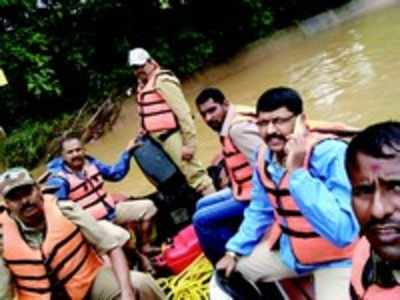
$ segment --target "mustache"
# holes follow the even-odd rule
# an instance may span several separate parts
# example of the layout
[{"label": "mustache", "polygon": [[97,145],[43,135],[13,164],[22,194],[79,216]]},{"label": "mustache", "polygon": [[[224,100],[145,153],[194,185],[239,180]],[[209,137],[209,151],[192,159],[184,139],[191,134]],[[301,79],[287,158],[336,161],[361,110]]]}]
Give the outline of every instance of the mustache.
[{"label": "mustache", "polygon": [[372,230],[376,229],[376,227],[379,227],[391,225],[400,226],[398,223],[391,220],[390,221],[390,217],[387,217],[382,220],[374,219],[372,219],[361,228],[361,234],[364,234],[369,231]]},{"label": "mustache", "polygon": [[271,139],[276,138],[281,140],[285,142],[286,141],[288,140],[284,137],[285,136],[278,134],[274,133],[270,135],[269,135],[265,138],[265,142],[268,143]]},{"label": "mustache", "polygon": [[28,209],[33,207],[35,206],[29,203],[25,204],[21,207],[21,212],[24,212]]},{"label": "mustache", "polygon": [[220,129],[222,128],[222,124],[216,121],[210,121],[206,124],[209,124],[207,125],[214,129]]}]

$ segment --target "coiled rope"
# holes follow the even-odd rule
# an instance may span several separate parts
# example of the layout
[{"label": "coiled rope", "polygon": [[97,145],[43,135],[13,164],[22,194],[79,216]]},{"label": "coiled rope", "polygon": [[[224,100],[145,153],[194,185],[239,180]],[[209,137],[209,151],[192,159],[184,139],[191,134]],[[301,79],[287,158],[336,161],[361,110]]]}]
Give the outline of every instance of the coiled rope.
[{"label": "coiled rope", "polygon": [[212,275],[212,264],[202,255],[195,260],[183,271],[177,275],[158,279],[157,282],[167,295],[166,300],[209,300],[209,295],[208,284]]}]

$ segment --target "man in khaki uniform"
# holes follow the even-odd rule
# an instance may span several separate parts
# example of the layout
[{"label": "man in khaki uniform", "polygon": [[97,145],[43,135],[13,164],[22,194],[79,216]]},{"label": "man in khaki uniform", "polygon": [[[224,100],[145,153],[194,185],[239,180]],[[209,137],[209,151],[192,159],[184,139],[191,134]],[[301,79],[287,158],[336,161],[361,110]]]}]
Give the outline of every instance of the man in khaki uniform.
[{"label": "man in khaki uniform", "polygon": [[[38,299],[48,296],[52,299],[100,299],[104,300],[109,299],[163,299],[164,295],[150,276],[139,272],[129,272],[125,257],[120,247],[129,239],[129,233],[107,221],[98,222],[76,204],[70,201],[58,202],[54,196],[44,194],[26,169],[20,168],[15,168],[7,171],[0,176],[0,193],[4,197],[7,209],[0,214],[0,300],[12,300],[16,291],[19,299]],[[111,260],[112,269],[103,265],[97,254],[107,254]]]},{"label": "man in khaki uniform", "polygon": [[171,71],[161,69],[157,62],[152,58],[147,51],[141,48],[135,48],[129,52],[129,65],[134,69],[134,73],[138,80],[137,96],[137,100],[139,116],[139,135],[145,134],[149,134],[159,142],[181,170],[184,174],[189,184],[196,190],[204,195],[214,192],[214,188],[212,182],[205,169],[196,157],[196,130],[193,118],[188,104],[183,94],[179,80],[174,75]]}]

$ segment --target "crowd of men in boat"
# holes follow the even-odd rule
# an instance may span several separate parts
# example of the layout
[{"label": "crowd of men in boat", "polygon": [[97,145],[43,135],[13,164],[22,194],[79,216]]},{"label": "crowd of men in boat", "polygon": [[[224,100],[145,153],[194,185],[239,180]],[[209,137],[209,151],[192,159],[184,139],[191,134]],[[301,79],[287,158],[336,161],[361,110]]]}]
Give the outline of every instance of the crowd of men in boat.
[{"label": "crowd of men in boat", "polygon": [[[292,299],[400,299],[400,121],[386,121],[357,130],[344,124],[309,120],[303,109],[303,100],[297,91],[288,87],[269,87],[257,100],[255,107],[232,104],[219,89],[210,87],[202,90],[195,99],[196,107],[204,122],[220,137],[222,169],[212,176],[198,159],[195,123],[178,79],[171,71],[162,69],[145,49],[135,48],[129,52],[128,60],[138,81],[136,101],[138,109],[139,129],[138,136],[129,142],[117,163],[110,166],[87,154],[78,136],[67,136],[61,142],[61,155],[47,164],[49,177],[39,184],[26,169],[19,167],[9,169],[0,175],[0,193],[5,200],[0,213],[0,299],[11,300],[16,296],[20,299],[165,299],[165,295],[148,271],[152,271],[150,258],[161,251],[152,238],[154,218],[169,206],[160,207],[154,199],[129,199],[106,191],[103,181],[120,181],[129,173],[131,158],[146,139],[150,139],[166,154],[182,176],[177,186],[169,182],[161,188],[164,193],[177,193],[183,184],[196,197],[185,199],[185,192],[179,194],[179,204],[186,203],[201,249],[214,267],[216,277],[227,279],[238,276],[249,283],[276,282],[299,277],[311,277],[312,295],[286,296]],[[142,263],[141,271],[132,271],[125,255],[137,257]],[[157,164],[154,171],[167,178],[163,164]],[[146,161],[154,167],[155,157],[149,154]],[[134,243],[131,237],[132,229],[137,234]],[[276,299],[271,296],[264,294],[265,299]],[[150,174],[150,179],[159,175]]]}]

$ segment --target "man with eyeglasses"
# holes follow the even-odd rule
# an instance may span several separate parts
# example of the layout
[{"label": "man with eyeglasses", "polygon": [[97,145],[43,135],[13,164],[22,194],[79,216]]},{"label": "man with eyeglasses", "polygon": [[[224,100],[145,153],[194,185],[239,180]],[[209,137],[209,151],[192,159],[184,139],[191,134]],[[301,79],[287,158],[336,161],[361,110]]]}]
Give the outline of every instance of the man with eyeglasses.
[{"label": "man with eyeglasses", "polygon": [[355,299],[369,299],[380,300],[400,299],[400,122],[389,121],[370,126],[353,139],[350,143],[346,153],[346,167],[352,186],[352,203],[355,214],[360,224],[363,237],[354,251],[352,275],[352,293]]},{"label": "man with eyeglasses", "polygon": [[207,174],[206,170],[196,157],[196,149],[197,145],[195,124],[188,104],[182,91],[180,82],[174,74],[168,70],[161,69],[159,65],[144,48],[135,48],[129,52],[128,62],[138,80],[136,101],[137,101],[139,117],[139,135],[149,134],[158,141],[184,174],[190,186],[204,196],[215,191],[211,178]]},{"label": "man with eyeglasses", "polygon": [[313,274],[316,299],[349,299],[348,289],[350,280],[352,251],[358,231],[358,226],[352,211],[351,204],[350,185],[345,172],[344,163],[346,144],[333,136],[312,131],[306,126],[301,99],[296,91],[285,87],[278,87],[266,91],[258,100],[256,109],[259,132],[265,143],[257,152],[257,166],[252,179],[253,186],[251,201],[244,214],[244,219],[237,234],[230,239],[226,245],[227,253],[217,264],[217,269],[224,271],[228,277],[233,270],[241,272],[244,277],[255,282],[262,281],[269,282],[287,278],[303,276],[309,274]]},{"label": "man with eyeglasses", "polygon": [[[121,248],[129,238],[129,233],[121,228],[110,223],[100,223],[75,203],[68,201],[59,201],[52,195],[44,192],[25,168],[13,168],[0,175],[0,194],[5,198],[6,210],[0,213],[0,299],[7,300],[17,299],[21,300],[40,299],[108,300],[115,299],[127,300],[142,299],[164,299],[163,293],[150,275],[129,270],[125,256]],[[105,266],[100,257],[107,254],[112,266]]]}]

